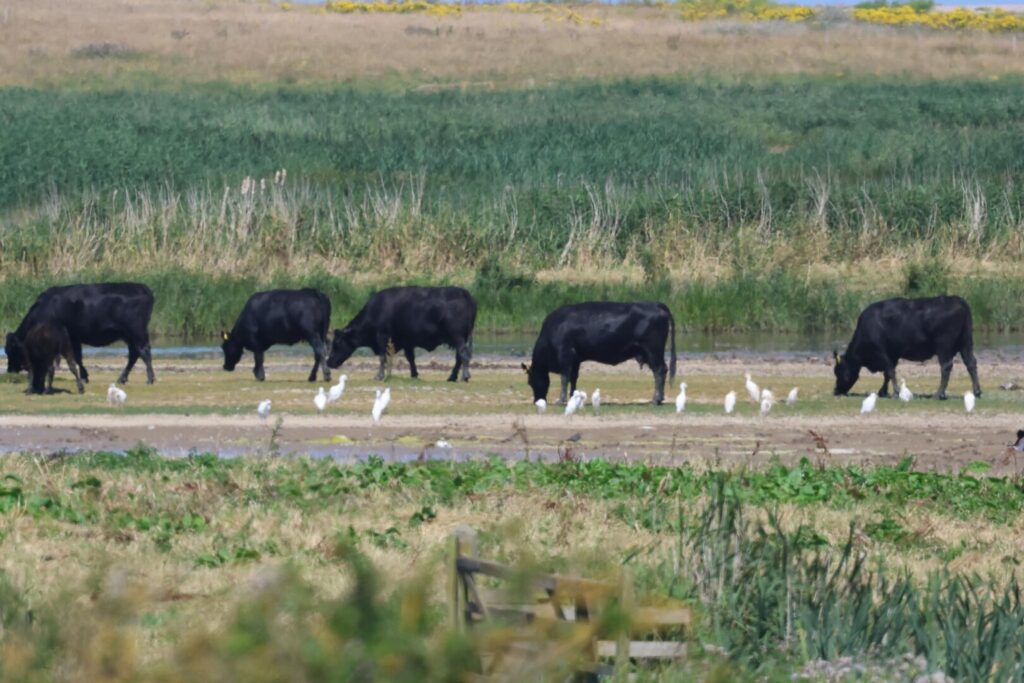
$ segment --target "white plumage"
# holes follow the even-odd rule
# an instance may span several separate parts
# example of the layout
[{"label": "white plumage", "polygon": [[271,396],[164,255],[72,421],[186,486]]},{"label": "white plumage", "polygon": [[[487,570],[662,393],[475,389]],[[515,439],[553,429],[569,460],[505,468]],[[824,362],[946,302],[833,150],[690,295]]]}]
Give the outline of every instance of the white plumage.
[{"label": "white plumage", "polygon": [[760,413],[762,417],[766,416],[770,411],[774,404],[775,399],[772,391],[766,389],[761,392],[760,409]]},{"label": "white plumage", "polygon": [[798,387],[793,387],[787,396],[786,401],[786,405],[791,407],[795,405],[797,401],[798,397]]},{"label": "white plumage", "polygon": [[325,408],[327,404],[328,400],[323,387],[320,387],[318,392],[313,401],[318,413],[322,413]]},{"label": "white plumage", "polygon": [[451,449],[452,445],[444,439],[440,439],[435,443],[435,447],[442,449]]},{"label": "white plumage", "polygon": [[872,392],[863,400],[861,410],[861,414],[867,414],[874,411],[877,400],[877,393]]},{"label": "white plumage", "polygon": [[377,389],[376,397],[372,411],[373,420],[375,424],[379,424],[383,413],[390,402],[390,389],[389,387],[382,391]]},{"label": "white plumage", "polygon": [[591,404],[595,415],[598,415],[599,413],[601,402],[601,396],[600,389],[595,389],[595,390],[591,398]]},{"label": "white plumage", "polygon": [[752,401],[756,403],[761,400],[761,393],[757,384],[753,382],[750,373],[745,373],[745,387]]},{"label": "white plumage", "polygon": [[682,413],[685,409],[687,399],[686,392],[687,384],[684,382],[680,384],[680,392],[675,400],[676,414]]},{"label": "white plumage", "polygon": [[972,391],[967,391],[963,397],[965,410],[969,414],[973,412],[975,406],[976,398]]},{"label": "white plumage", "polygon": [[122,408],[127,398],[127,393],[112,383],[109,386],[107,394],[107,400],[109,404]]},{"label": "white plumage", "polygon": [[266,420],[269,416],[271,411],[272,403],[271,399],[267,399],[259,402],[257,409],[257,413],[261,420]]},{"label": "white plumage", "polygon": [[334,402],[340,399],[344,393],[346,380],[347,380],[347,375],[341,375],[336,385],[332,385],[328,393],[328,403]]},{"label": "white plumage", "polygon": [[731,391],[726,394],[724,401],[724,409],[726,414],[731,414],[735,408],[736,402],[736,391]]},{"label": "white plumage", "polygon": [[572,416],[583,404],[582,392],[577,390],[572,395],[566,404],[564,416]]},{"label": "white plumage", "polygon": [[541,398],[534,402],[537,409],[538,414],[545,414],[547,407],[547,403],[545,399]]},{"label": "white plumage", "polygon": [[900,400],[904,402],[910,402],[914,397],[913,392],[907,387],[905,379],[903,379],[900,386],[899,395]]}]

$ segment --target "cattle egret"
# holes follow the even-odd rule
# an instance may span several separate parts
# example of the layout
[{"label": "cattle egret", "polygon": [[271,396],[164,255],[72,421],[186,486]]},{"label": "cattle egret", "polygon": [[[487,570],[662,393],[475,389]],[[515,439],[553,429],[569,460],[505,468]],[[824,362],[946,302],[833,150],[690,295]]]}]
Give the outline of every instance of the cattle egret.
[{"label": "cattle egret", "polygon": [[687,385],[685,382],[680,384],[680,391],[675,401],[676,411],[677,414],[681,413],[685,410],[686,400],[686,389]]},{"label": "cattle egret", "polygon": [[798,395],[798,387],[793,387],[789,393],[786,399],[786,406],[794,406],[797,401]]},{"label": "cattle egret", "polygon": [[907,387],[905,379],[902,379],[900,388],[899,393],[899,399],[904,402],[910,402],[914,397],[913,392]]},{"label": "cattle egret", "polygon": [[760,409],[760,413],[762,417],[766,416],[770,411],[774,404],[774,395],[770,390],[766,389],[761,392]]},{"label": "cattle egret", "polygon": [[583,408],[582,407],[586,405],[588,397],[587,393],[579,389],[576,393],[580,396],[580,403],[579,407]]},{"label": "cattle egret", "polygon": [[373,420],[375,424],[379,424],[383,413],[390,401],[390,388],[386,388],[383,392],[377,389],[377,394],[372,411]]},{"label": "cattle egret", "polygon": [[326,406],[328,402],[328,400],[323,388],[324,387],[320,387],[318,392],[313,401],[318,413],[322,413]]},{"label": "cattle egret", "polygon": [[541,398],[534,402],[537,409],[538,414],[545,414],[547,407],[547,403],[545,399]]},{"label": "cattle egret", "polygon": [[334,402],[340,399],[344,393],[346,380],[347,380],[347,375],[341,375],[336,385],[332,385],[328,393],[328,403]]},{"label": "cattle egret", "polygon": [[568,417],[572,416],[583,404],[583,398],[584,394],[580,391],[575,391],[565,406],[565,416]]},{"label": "cattle egret", "polygon": [[267,399],[262,401],[258,404],[257,413],[261,420],[266,421],[271,411],[272,401],[269,399]]},{"label": "cattle egret", "polygon": [[451,449],[452,445],[447,441],[442,438],[435,443],[435,447],[442,449]]},{"label": "cattle egret", "polygon": [[1018,452],[1024,452],[1024,430],[1018,430],[1017,435],[1017,439],[1013,446],[1013,449]]},{"label": "cattle egret", "polygon": [[746,379],[745,386],[752,401],[756,403],[761,400],[761,394],[758,385],[753,382],[750,374],[746,372],[745,377]]},{"label": "cattle egret", "polygon": [[122,409],[127,398],[127,393],[112,383],[109,386],[107,394],[107,400],[109,404],[114,405]]},{"label": "cattle egret", "polygon": [[591,403],[595,416],[599,414],[601,399],[600,389],[595,389],[595,390],[591,398]]},{"label": "cattle egret", "polygon": [[969,391],[964,393],[963,399],[964,401],[964,405],[967,415],[973,412],[975,406],[976,398],[973,392]]},{"label": "cattle egret", "polygon": [[731,391],[726,394],[724,401],[724,409],[726,414],[731,414],[735,408],[736,400],[736,391]]},{"label": "cattle egret", "polygon": [[873,392],[866,397],[862,403],[861,414],[867,414],[874,411],[877,400],[877,393]]}]

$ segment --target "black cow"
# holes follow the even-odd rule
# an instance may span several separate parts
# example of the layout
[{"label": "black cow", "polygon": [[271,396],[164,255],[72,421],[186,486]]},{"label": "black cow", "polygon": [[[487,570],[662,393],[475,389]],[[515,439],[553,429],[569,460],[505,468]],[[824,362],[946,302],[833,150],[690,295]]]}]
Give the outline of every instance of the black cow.
[{"label": "black cow", "polygon": [[105,346],[123,340],[128,346],[128,363],[117,381],[122,384],[127,382],[129,374],[138,359],[142,358],[146,366],[148,383],[154,382],[148,327],[154,303],[153,293],[146,285],[135,283],[101,283],[55,287],[48,289],[38,297],[15,332],[7,335],[5,349],[8,359],[7,371],[15,373],[28,368],[27,359],[22,356],[15,341],[24,342],[29,329],[42,322],[54,322],[64,327],[72,346],[73,356],[82,380],[88,381],[89,375],[82,362],[82,345]]},{"label": "black cow", "polygon": [[943,296],[931,298],[913,299],[896,298],[873,303],[861,313],[852,339],[843,355],[834,352],[835,395],[846,395],[858,380],[861,368],[884,373],[884,381],[878,395],[887,397],[890,381],[895,395],[898,390],[896,384],[896,366],[899,360],[924,361],[938,355],[941,369],[941,380],[937,398],[945,399],[954,357],[959,353],[971,377],[974,394],[979,397],[982,393],[977,372],[977,364],[973,351],[972,318],[968,304],[959,296]]},{"label": "black cow", "polygon": [[614,302],[589,302],[561,307],[547,316],[534,347],[530,366],[522,365],[534,394],[534,400],[546,399],[550,384],[549,373],[559,373],[561,377],[560,403],[565,403],[567,396],[567,385],[575,392],[581,363],[586,360],[615,365],[635,358],[641,366],[649,365],[655,377],[654,404],[663,403],[666,374],[665,351],[666,342],[671,339],[671,357],[667,373],[670,380],[674,380],[676,371],[675,329],[674,318],[666,305],[655,302],[620,303]]},{"label": "black cow", "polygon": [[233,372],[245,349],[252,351],[255,359],[254,374],[257,380],[262,381],[266,378],[263,367],[265,350],[276,344],[292,345],[305,340],[312,346],[315,356],[314,366],[308,380],[312,382],[316,381],[318,368],[323,364],[323,377],[325,381],[330,381],[330,371],[326,363],[327,347],[326,341],[331,315],[331,305],[327,296],[319,290],[307,288],[300,290],[273,290],[255,293],[248,300],[230,333],[222,332],[224,360],[224,369]]},{"label": "black cow", "polygon": [[411,376],[418,377],[414,354],[416,346],[431,351],[443,344],[455,349],[456,361],[447,381],[456,382],[461,368],[463,382],[470,379],[469,365],[472,355],[472,338],[476,314],[476,302],[467,290],[457,287],[423,287],[409,286],[385,289],[373,295],[360,311],[344,329],[335,331],[328,366],[337,368],[348,359],[357,348],[368,347],[381,358],[377,379],[383,380],[389,354],[403,351],[409,363]]},{"label": "black cow", "polygon": [[25,394],[53,393],[53,381],[55,369],[59,358],[64,358],[75,379],[79,394],[84,393],[84,388],[74,357],[72,341],[65,327],[56,322],[44,321],[33,326],[26,334],[24,340],[14,336],[10,341],[27,365],[29,380]]}]

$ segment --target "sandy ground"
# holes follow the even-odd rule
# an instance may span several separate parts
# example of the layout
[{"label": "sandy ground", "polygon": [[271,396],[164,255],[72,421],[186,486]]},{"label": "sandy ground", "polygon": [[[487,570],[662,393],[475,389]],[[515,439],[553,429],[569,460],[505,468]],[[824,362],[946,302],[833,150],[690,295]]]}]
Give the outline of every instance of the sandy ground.
[{"label": "sandy ground", "polygon": [[[376,427],[367,415],[373,392],[372,361],[362,358],[344,369],[352,378],[343,407],[318,417],[307,404],[313,390],[301,378],[308,366],[301,357],[283,356],[268,362],[269,381],[257,386],[244,362],[236,373],[222,373],[214,360],[170,360],[157,367],[159,382],[151,387],[130,383],[129,390],[144,413],[28,414],[9,409],[0,418],[0,451],[123,450],[142,443],[174,456],[200,451],[234,455],[306,454],[348,461],[379,455],[387,459],[464,458],[497,455],[508,458],[604,457],[679,462],[764,465],[774,457],[786,463],[802,458],[855,464],[892,463],[911,455],[919,469],[954,470],[978,459],[992,464],[995,472],[1013,473],[1018,464],[1006,447],[1024,421],[1024,392],[999,390],[998,384],[1024,376],[1024,360],[992,353],[979,358],[986,392],[974,415],[965,415],[959,399],[943,402],[921,399],[906,407],[894,400],[880,400],[877,414],[859,415],[860,397],[838,399],[830,396],[831,370],[819,357],[685,358],[680,367],[692,398],[686,413],[678,417],[668,405],[656,409],[643,404],[650,394],[650,375],[630,363],[615,368],[584,365],[581,384],[602,386],[607,400],[600,417],[589,411],[569,419],[553,404],[546,415],[535,415],[518,365],[520,358],[485,358],[474,365],[474,379],[468,385],[443,383],[449,361],[443,356],[426,357],[420,362],[421,380],[404,379],[404,363],[395,363],[394,407]],[[120,368],[112,358],[91,368],[96,378],[86,396],[21,398],[22,384],[0,385],[0,405],[52,408],[55,400],[101,406],[107,374]],[[795,409],[780,405],[763,419],[743,398],[742,373],[748,370],[782,397],[791,384],[801,386],[801,401]],[[194,393],[225,392],[224,399],[238,402],[233,414],[190,414],[181,410],[196,399],[178,399],[182,389]],[[938,377],[936,364],[914,364],[900,369],[921,392],[933,389]],[[251,403],[264,394],[275,397],[275,416],[265,424],[253,414]],[[720,409],[720,398],[730,387],[740,394],[740,415],[725,416]],[[863,391],[877,390],[881,378],[867,375],[855,389]],[[962,392],[968,378],[958,364],[951,389]]]}]

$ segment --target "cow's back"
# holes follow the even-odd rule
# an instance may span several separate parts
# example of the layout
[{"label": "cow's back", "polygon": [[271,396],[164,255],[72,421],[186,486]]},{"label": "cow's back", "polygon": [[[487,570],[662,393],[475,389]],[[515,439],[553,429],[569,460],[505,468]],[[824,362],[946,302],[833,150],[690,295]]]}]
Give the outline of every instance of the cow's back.
[{"label": "cow's back", "polygon": [[954,353],[973,345],[971,311],[965,300],[958,296],[942,296],[917,299],[895,298],[876,302],[868,306],[859,317],[851,347],[857,355],[868,359],[883,350],[890,357],[919,361],[924,361],[941,352]]}]

